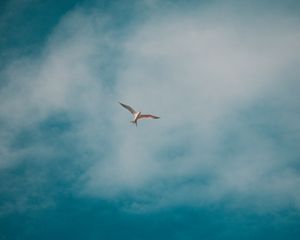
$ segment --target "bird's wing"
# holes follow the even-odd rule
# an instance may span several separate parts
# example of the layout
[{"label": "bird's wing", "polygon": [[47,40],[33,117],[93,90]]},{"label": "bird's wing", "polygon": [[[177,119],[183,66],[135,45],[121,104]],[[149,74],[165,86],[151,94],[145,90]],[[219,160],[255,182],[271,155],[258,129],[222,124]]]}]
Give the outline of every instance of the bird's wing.
[{"label": "bird's wing", "polygon": [[128,105],[122,104],[124,103],[119,102],[119,104],[125,108],[133,114],[133,115],[137,113],[136,112],[133,108]]},{"label": "bird's wing", "polygon": [[148,114],[142,114],[138,116],[140,117],[138,118],[146,118],[159,119],[160,117]]}]

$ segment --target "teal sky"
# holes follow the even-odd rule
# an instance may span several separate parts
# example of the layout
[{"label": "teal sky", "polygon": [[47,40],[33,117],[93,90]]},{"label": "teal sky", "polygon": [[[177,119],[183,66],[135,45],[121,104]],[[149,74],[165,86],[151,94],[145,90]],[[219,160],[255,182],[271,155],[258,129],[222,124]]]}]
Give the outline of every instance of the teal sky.
[{"label": "teal sky", "polygon": [[[102,0],[70,1],[11,0],[0,2],[0,239],[254,239],[300,239],[300,96],[300,29],[299,1],[174,1],[146,0],[106,1]],[[118,100],[144,112],[159,115],[161,119],[154,121],[141,121],[137,128],[129,123],[131,115],[118,105]]]}]

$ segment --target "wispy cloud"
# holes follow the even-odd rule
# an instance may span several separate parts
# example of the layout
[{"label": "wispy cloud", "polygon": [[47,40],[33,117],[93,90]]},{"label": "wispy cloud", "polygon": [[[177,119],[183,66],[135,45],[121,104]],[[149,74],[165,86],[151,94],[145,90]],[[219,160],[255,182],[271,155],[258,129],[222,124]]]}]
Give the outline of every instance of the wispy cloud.
[{"label": "wispy cloud", "polygon": [[[300,141],[299,124],[293,120],[299,118],[297,91],[300,85],[296,80],[300,75],[296,67],[300,55],[298,17],[286,17],[285,12],[273,12],[263,16],[258,12],[254,22],[250,17],[236,14],[224,6],[192,10],[182,13],[175,9],[158,11],[155,2],[148,2],[148,11],[154,10],[153,15],[147,13],[142,22],[132,24],[122,31],[111,24],[110,16],[79,8],[65,16],[49,38],[42,53],[38,56],[21,58],[13,61],[0,75],[7,80],[1,91],[1,151],[2,157],[0,167],[5,171],[15,168],[26,161],[43,161],[50,165],[51,159],[58,159],[55,163],[63,166],[62,172],[67,175],[72,187],[77,194],[115,200],[126,197],[129,201],[129,209],[142,210],[174,205],[191,205],[200,206],[228,201],[229,205],[241,207],[249,206],[263,210],[290,206],[300,208],[298,159],[300,153],[295,143]],[[137,129],[128,124],[130,116],[117,105],[119,99],[132,105],[136,108],[163,116],[159,121],[141,123]],[[45,138],[52,129],[46,123],[62,113],[65,124],[72,127],[57,132],[50,142]],[[28,140],[30,144],[20,147],[15,144],[21,133],[29,129],[38,141]],[[62,124],[60,119],[56,127],[60,128]],[[59,146],[52,143],[58,140]],[[43,177],[50,177],[45,173]]]}]

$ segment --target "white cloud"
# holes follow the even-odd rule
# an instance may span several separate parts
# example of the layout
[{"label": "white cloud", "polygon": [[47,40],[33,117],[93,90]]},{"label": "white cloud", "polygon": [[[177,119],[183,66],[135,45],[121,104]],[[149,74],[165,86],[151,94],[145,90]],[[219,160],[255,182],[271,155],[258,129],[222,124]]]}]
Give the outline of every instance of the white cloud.
[{"label": "white cloud", "polygon": [[[184,14],[174,12],[163,16],[158,14],[135,26],[122,41],[115,38],[114,30],[107,28],[109,19],[92,11],[88,13],[79,9],[65,17],[51,36],[42,55],[32,59],[24,59],[7,70],[8,85],[1,92],[1,117],[7,128],[1,135],[11,135],[0,146],[6,157],[1,162],[1,167],[8,167],[13,162],[8,158],[21,159],[8,146],[19,130],[43,121],[54,111],[64,111],[79,120],[69,141],[76,141],[83,157],[77,161],[88,161],[89,168],[82,167],[82,178],[75,183],[80,194],[102,198],[115,199],[126,196],[131,200],[131,207],[138,210],[178,204],[196,205],[217,204],[227,199],[235,205],[267,208],[292,206],[299,207],[299,172],[288,164],[292,162],[287,148],[279,149],[276,140],[264,132],[265,128],[257,129],[242,113],[250,114],[250,119],[256,119],[257,111],[251,110],[255,104],[272,102],[273,96],[281,96],[279,89],[290,84],[288,79],[300,77],[298,68],[291,77],[288,72],[295,62],[299,62],[300,55],[298,20],[280,15],[274,16],[275,20],[258,15],[256,22],[252,23],[240,16],[225,11],[223,17],[226,21],[217,21],[213,9]],[[160,115],[161,120],[141,122],[137,129],[128,123],[130,115],[117,105],[118,100],[131,104],[138,109]],[[115,64],[114,73],[117,79],[112,83],[102,69],[109,64],[112,58],[109,54],[111,49],[118,49],[119,65]],[[285,131],[296,113],[292,110],[286,112],[288,121],[282,120],[278,127]],[[263,122],[273,121],[279,110],[273,105],[274,112],[269,107]],[[28,151],[38,151],[41,146],[32,146]],[[288,93],[282,92],[289,99]],[[296,128],[296,121],[291,128]],[[51,152],[58,149],[47,149]],[[291,106],[297,103],[289,102]]]},{"label": "white cloud", "polygon": [[[197,203],[219,201],[230,196],[241,205],[259,205],[263,199],[265,208],[275,198],[282,198],[285,182],[275,187],[270,188],[271,181],[278,180],[285,170],[287,158],[277,156],[276,143],[258,130],[253,129],[245,123],[238,122],[239,111],[245,111],[253,105],[259,103],[261,98],[271,99],[273,89],[287,84],[283,78],[291,64],[298,58],[300,48],[298,43],[299,35],[295,22],[286,22],[282,17],[273,22],[260,16],[260,20],[269,26],[268,30],[258,24],[239,22],[234,18],[224,23],[212,20],[206,16],[188,16],[177,14],[151,20],[138,28],[133,36],[124,44],[126,67],[119,74],[119,79],[116,89],[121,98],[139,108],[162,115],[160,122],[142,123],[141,129],[119,130],[125,126],[116,119],[115,132],[127,131],[116,139],[117,150],[107,161],[101,162],[91,172],[92,193],[102,196],[106,193],[112,194],[111,190],[115,189],[112,196],[116,197],[124,192],[132,194],[134,199],[138,200],[141,194],[152,195],[156,200],[154,205],[192,202]],[[296,185],[299,180],[299,175],[287,175],[288,181]],[[291,187],[289,200],[298,198],[300,192]],[[235,140],[230,138],[231,131],[235,132],[233,136],[241,139]],[[280,204],[285,206],[289,204],[286,198]],[[273,121],[271,111],[268,121]],[[228,142],[222,142],[225,137]],[[121,119],[119,112],[117,119]]]}]

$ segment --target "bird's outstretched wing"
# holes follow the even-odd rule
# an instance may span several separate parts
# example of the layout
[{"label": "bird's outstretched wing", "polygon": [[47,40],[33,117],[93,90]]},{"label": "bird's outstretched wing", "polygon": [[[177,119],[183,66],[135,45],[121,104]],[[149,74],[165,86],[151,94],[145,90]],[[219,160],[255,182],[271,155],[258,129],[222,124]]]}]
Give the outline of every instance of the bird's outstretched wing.
[{"label": "bird's outstretched wing", "polygon": [[148,114],[142,114],[138,116],[140,117],[138,118],[146,118],[159,119],[160,117]]},{"label": "bird's outstretched wing", "polygon": [[133,114],[133,115],[137,113],[136,112],[133,108],[128,105],[122,104],[124,103],[119,102],[119,104],[125,108]]}]

